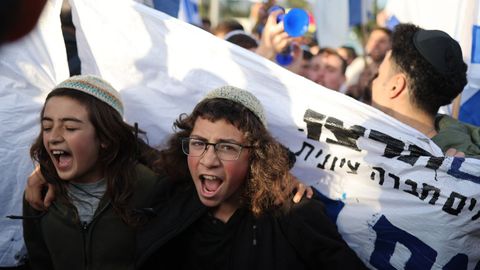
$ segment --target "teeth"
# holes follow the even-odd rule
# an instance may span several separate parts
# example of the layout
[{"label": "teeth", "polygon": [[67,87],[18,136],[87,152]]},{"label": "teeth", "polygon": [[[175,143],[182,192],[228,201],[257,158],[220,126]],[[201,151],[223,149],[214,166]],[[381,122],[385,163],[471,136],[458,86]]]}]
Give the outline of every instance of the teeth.
[{"label": "teeth", "polygon": [[54,150],[53,149],[52,154],[56,155],[60,155],[64,154],[64,151],[62,150]]},{"label": "teeth", "polygon": [[214,180],[218,178],[216,176],[204,175],[203,174],[203,178],[207,180]]}]

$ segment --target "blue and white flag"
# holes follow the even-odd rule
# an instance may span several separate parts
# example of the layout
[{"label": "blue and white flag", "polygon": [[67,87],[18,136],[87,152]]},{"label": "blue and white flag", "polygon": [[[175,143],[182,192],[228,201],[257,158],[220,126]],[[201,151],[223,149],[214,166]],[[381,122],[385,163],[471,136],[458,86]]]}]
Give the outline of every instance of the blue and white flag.
[{"label": "blue and white flag", "polygon": [[316,32],[317,38],[321,47],[329,47],[336,48],[348,44],[349,39],[350,29],[353,26],[366,23],[372,16],[372,0],[337,0],[333,1],[325,0],[316,0],[313,9],[316,25]]},{"label": "blue and white flag", "polygon": [[[77,32],[79,54],[82,61],[82,74],[93,73],[103,77],[119,90],[124,101],[126,121],[139,123],[153,145],[162,144],[171,133],[173,121],[182,113],[189,113],[197,102],[211,89],[227,84],[250,90],[264,103],[269,130],[298,156],[293,172],[298,178],[320,190],[325,197],[328,212],[349,245],[371,269],[478,269],[480,256],[480,159],[444,157],[441,149],[420,132],[373,108],[337,92],[329,90],[291,72],[249,51],[217,38],[206,32],[142,5],[126,0],[76,0],[72,3],[73,17]],[[24,124],[22,120],[40,114],[38,106],[4,126],[6,131]],[[9,167],[2,176],[2,181],[17,177],[9,172],[20,166],[0,156],[1,162]],[[22,137],[32,141],[39,132],[33,123],[33,127],[22,132]],[[26,145],[2,141],[0,147],[14,152]],[[40,46],[48,40],[38,40],[28,46]],[[116,5],[116,13],[109,12],[112,5]],[[37,68],[42,64],[34,62],[30,64]],[[19,105],[30,109],[31,103]],[[57,51],[49,49],[49,54],[56,55]],[[195,40],[194,45],[184,40]],[[19,156],[26,152],[17,151]]]}]

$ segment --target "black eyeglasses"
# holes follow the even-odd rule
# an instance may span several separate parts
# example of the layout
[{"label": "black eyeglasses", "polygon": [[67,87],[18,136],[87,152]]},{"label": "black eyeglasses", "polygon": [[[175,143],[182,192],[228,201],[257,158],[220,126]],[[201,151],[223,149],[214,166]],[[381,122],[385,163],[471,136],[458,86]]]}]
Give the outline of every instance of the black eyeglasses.
[{"label": "black eyeglasses", "polygon": [[182,138],[182,149],[185,154],[194,157],[199,157],[203,155],[206,151],[209,145],[213,146],[215,152],[220,160],[227,161],[233,161],[238,159],[240,155],[243,148],[251,148],[254,146],[248,146],[235,143],[227,142],[210,143],[200,139],[194,138]]}]

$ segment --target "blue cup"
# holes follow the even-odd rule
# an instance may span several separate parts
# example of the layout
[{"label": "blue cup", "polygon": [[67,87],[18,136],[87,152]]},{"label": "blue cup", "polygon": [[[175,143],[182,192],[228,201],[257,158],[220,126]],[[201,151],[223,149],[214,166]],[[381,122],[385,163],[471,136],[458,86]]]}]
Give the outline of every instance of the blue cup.
[{"label": "blue cup", "polygon": [[[292,8],[289,12],[285,14],[281,14],[277,16],[277,23],[283,21],[284,25],[285,32],[287,32],[289,36],[294,37],[302,36],[308,29],[309,22],[309,18],[307,12],[302,9],[298,8]],[[270,13],[274,11],[279,10],[285,11],[284,7],[276,6],[272,6],[268,12]]]},{"label": "blue cup", "polygon": [[308,14],[302,9],[297,8],[293,8],[286,14],[283,17],[284,28],[287,33],[292,37],[296,37],[304,35],[307,31],[308,29],[309,21]]},{"label": "blue cup", "polygon": [[[277,16],[277,23],[283,21],[284,25],[284,29],[287,34],[292,37],[298,37],[304,35],[308,29],[309,20],[307,12],[302,9],[296,8],[292,8],[289,12],[285,14],[281,14]],[[292,49],[288,46],[287,49],[281,53],[277,54],[275,58],[277,63],[284,66],[289,65],[293,61],[293,57],[291,54]],[[283,7],[277,6],[272,6],[268,12],[270,13],[277,10],[281,10],[285,11]]]}]

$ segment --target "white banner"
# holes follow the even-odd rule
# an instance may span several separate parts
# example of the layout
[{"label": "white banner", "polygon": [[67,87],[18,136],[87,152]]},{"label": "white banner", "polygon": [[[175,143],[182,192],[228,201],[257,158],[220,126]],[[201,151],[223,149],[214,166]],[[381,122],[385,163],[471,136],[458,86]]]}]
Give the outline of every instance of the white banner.
[{"label": "white banner", "polygon": [[[248,51],[219,39],[204,31],[137,3],[126,0],[74,0],[72,4],[83,74],[98,74],[120,90],[125,103],[126,120],[131,123],[138,122],[140,127],[148,132],[151,145],[161,144],[172,131],[172,122],[183,112],[189,113],[207,91],[226,83],[249,90],[257,96],[265,106],[269,127],[274,135],[297,155],[294,174],[326,195],[327,208],[345,239],[369,267],[380,269],[474,269],[480,258],[480,201],[480,160],[443,157],[441,150],[424,135],[375,109],[336,92],[328,90]],[[11,149],[26,146],[9,143]],[[17,167],[15,163],[9,163],[10,167]]]},{"label": "white banner", "polygon": [[55,85],[69,76],[67,60],[60,22],[61,1],[48,1],[39,20],[39,25],[29,34],[21,40],[0,47],[0,166],[0,267],[15,266],[19,264],[25,253],[22,232],[21,221],[5,219],[5,215],[21,214],[23,192],[27,177],[33,169],[33,164],[29,155],[30,146],[40,131],[39,118],[39,113],[47,93]]},{"label": "white banner", "polygon": [[345,239],[367,264],[380,269],[424,269],[449,267],[455,269],[473,269],[480,258],[479,240],[480,228],[478,221],[480,208],[476,203],[480,198],[480,160],[444,158],[440,149],[421,133],[372,108],[336,92],[325,89],[280,67],[248,51],[219,39],[197,28],[135,3],[115,1],[118,10],[114,13],[105,12],[113,1],[74,1],[79,44],[84,73],[98,73],[119,88],[126,104],[126,117],[129,122],[137,122],[148,131],[151,144],[161,143],[171,131],[173,121],[182,112],[189,112],[207,91],[225,84],[231,84],[252,91],[266,107],[268,123],[275,136],[297,154],[297,162],[293,172],[302,180],[313,185],[332,200],[329,209]]}]

